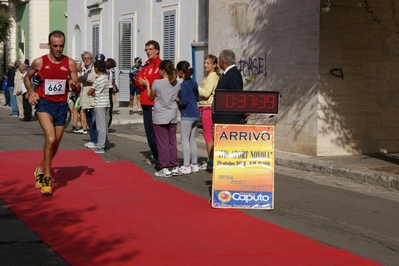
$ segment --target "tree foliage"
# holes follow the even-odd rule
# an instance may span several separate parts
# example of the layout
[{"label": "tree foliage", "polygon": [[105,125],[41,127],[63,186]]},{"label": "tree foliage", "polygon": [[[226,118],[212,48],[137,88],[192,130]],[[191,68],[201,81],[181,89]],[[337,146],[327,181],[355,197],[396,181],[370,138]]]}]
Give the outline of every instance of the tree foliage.
[{"label": "tree foliage", "polygon": [[0,10],[0,42],[4,42],[8,40],[10,32],[10,28],[12,27],[12,20],[9,14],[4,10]]}]

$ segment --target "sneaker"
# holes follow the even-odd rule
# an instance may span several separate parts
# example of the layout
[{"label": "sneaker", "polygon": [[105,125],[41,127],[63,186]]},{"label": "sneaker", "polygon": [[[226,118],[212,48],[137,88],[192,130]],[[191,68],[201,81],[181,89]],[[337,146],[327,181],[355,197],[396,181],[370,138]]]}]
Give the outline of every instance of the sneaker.
[{"label": "sneaker", "polygon": [[133,110],[131,108],[129,111],[129,115],[133,115]]},{"label": "sneaker", "polygon": [[182,173],[180,171],[178,166],[174,166],[176,167],[172,167],[171,172],[172,175],[175,176],[182,175]]},{"label": "sneaker", "polygon": [[90,149],[93,149],[97,148],[97,144],[93,143],[91,143],[84,146],[88,148]]},{"label": "sneaker", "polygon": [[182,166],[179,168],[179,172],[183,174],[190,174],[192,173],[191,166]]},{"label": "sneaker", "polygon": [[146,164],[150,165],[154,164],[158,164],[156,163],[158,162],[152,154],[150,158],[151,159],[145,159]]},{"label": "sneaker", "polygon": [[138,110],[138,114],[141,115],[143,114],[143,112],[140,108],[140,110]]},{"label": "sneaker", "polygon": [[83,133],[83,129],[81,128],[79,129],[75,128],[74,131],[74,133],[81,134]]},{"label": "sneaker", "polygon": [[105,148],[100,148],[97,147],[92,149],[95,153],[105,153]]},{"label": "sneaker", "polygon": [[43,181],[44,177],[44,173],[39,173],[39,168],[41,167],[37,167],[34,172],[34,175],[36,180],[35,187],[37,188],[41,188],[43,186],[44,180]]},{"label": "sneaker", "polygon": [[166,168],[164,168],[159,171],[153,174],[156,176],[159,177],[169,177],[173,174]]},{"label": "sneaker", "polygon": [[44,181],[41,188],[41,193],[46,194],[52,194],[51,179],[53,178],[49,177],[44,177],[43,181]]},{"label": "sneaker", "polygon": [[191,171],[194,173],[199,172],[200,169],[199,168],[198,164],[191,164],[190,167],[191,167]]},{"label": "sneaker", "polygon": [[87,135],[88,133],[88,131],[83,129],[81,129],[81,134]]},{"label": "sneaker", "polygon": [[203,161],[199,167],[199,170],[204,171],[207,169],[207,162],[205,161]]},{"label": "sneaker", "polygon": [[90,145],[94,145],[96,144],[91,141],[88,142],[83,145],[86,147],[92,146]]},{"label": "sneaker", "polygon": [[206,168],[206,171],[209,172],[213,172],[213,165],[208,164]]}]

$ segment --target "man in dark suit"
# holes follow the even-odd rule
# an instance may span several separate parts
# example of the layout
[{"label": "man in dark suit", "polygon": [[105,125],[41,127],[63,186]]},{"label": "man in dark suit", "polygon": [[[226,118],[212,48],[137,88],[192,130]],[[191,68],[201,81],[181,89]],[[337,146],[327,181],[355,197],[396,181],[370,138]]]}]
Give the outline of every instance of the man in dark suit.
[{"label": "man in dark suit", "polygon": [[[218,90],[243,90],[243,82],[241,74],[235,65],[236,61],[235,54],[232,50],[227,49],[222,51],[219,56],[219,62],[220,68],[224,71],[221,77],[215,90],[216,95]],[[240,124],[242,119],[244,118],[243,114],[217,114],[213,113],[212,117],[215,124]]]}]

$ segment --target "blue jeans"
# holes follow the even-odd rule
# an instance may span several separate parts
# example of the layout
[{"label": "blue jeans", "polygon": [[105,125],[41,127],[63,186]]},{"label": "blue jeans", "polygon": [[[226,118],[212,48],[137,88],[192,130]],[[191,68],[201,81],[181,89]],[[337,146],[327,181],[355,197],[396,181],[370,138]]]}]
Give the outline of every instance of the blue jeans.
[{"label": "blue jeans", "polygon": [[17,116],[19,115],[18,112],[17,100],[16,95],[13,95],[14,90],[14,86],[10,87],[8,87],[8,89],[10,97],[10,101],[11,105],[12,115],[16,115]]},{"label": "blue jeans", "polygon": [[90,136],[90,141],[93,143],[97,144],[98,140],[98,134],[97,130],[96,123],[95,109],[93,108],[91,109],[86,109],[86,118],[89,130]]},{"label": "blue jeans", "polygon": [[154,158],[158,160],[158,153],[157,146],[155,138],[155,134],[153,126],[153,121],[152,116],[153,110],[153,106],[143,105],[142,104],[143,114],[143,122],[147,139],[147,142],[154,157]]}]

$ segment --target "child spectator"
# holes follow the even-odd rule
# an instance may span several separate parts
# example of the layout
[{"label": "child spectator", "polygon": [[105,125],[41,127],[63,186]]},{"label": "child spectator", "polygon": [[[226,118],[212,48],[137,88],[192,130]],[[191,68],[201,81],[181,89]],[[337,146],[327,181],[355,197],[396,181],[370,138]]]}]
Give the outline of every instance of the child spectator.
[{"label": "child spectator", "polygon": [[97,75],[98,75],[89,91],[88,90],[87,94],[94,97],[95,103],[96,126],[98,134],[98,139],[97,146],[93,148],[93,151],[97,153],[105,153],[106,149],[106,144],[108,132],[108,114],[110,105],[108,83],[108,77],[105,75],[106,71],[106,66],[105,62],[101,60],[94,61],[94,69]]},{"label": "child spectator", "polygon": [[178,98],[179,107],[181,115],[181,140],[183,148],[183,166],[180,167],[180,172],[184,174],[190,174],[193,172],[199,172],[199,167],[197,161],[198,157],[197,152],[197,145],[195,139],[198,124],[200,116],[198,105],[199,96],[198,85],[191,77],[194,73],[193,69],[187,61],[180,61],[177,65],[178,76],[183,79]]},{"label": "child spectator", "polygon": [[162,77],[162,79],[155,79],[151,87],[148,79],[140,76],[139,81],[147,90],[142,93],[145,93],[150,101],[154,100],[153,124],[156,142],[158,150],[158,163],[161,169],[160,171],[155,173],[155,176],[160,177],[169,177],[172,175],[180,175],[178,158],[177,153],[177,143],[176,139],[177,123],[177,115],[178,107],[176,101],[178,93],[180,90],[180,84],[177,80],[177,71],[170,60],[165,60],[160,63],[159,68],[159,73]]}]

